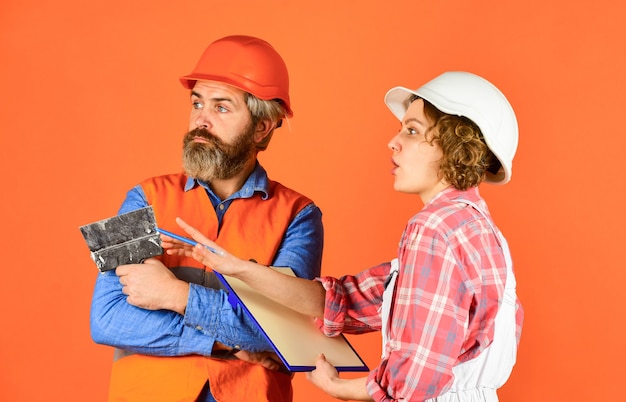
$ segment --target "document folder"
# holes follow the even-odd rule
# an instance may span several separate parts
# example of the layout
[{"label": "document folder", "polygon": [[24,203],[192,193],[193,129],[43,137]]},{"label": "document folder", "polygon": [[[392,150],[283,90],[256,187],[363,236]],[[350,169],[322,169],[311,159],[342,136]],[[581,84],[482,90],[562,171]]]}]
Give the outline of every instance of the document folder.
[{"label": "document folder", "polygon": [[[365,363],[343,335],[335,337],[327,337],[319,329],[313,318],[300,313],[273,301],[254,290],[238,279],[214,272],[229,291],[229,298],[233,305],[240,304],[244,310],[258,326],[271,344],[275,351],[290,372],[302,372],[314,370],[317,356],[322,352],[326,357],[327,361],[336,367],[337,371],[352,372],[370,371]],[[291,268],[273,268],[284,274],[295,276]]]}]

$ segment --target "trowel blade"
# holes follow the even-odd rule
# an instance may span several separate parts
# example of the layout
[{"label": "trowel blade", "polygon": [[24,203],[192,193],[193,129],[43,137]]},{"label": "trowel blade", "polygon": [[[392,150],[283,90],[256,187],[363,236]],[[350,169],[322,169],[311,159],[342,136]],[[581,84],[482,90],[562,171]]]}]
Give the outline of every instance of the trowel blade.
[{"label": "trowel blade", "polygon": [[80,227],[81,232],[91,252],[91,257],[101,272],[114,269],[120,265],[142,262],[144,259],[163,254],[156,221],[152,207],[148,206],[144,208],[91,223]]}]

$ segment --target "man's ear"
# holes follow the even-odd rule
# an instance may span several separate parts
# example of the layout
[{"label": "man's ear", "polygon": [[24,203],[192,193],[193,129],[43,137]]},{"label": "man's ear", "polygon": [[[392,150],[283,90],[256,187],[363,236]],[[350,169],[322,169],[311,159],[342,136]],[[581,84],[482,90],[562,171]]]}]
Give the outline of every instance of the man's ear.
[{"label": "man's ear", "polygon": [[263,120],[258,122],[254,138],[256,143],[262,142],[272,131],[272,130],[276,128],[276,123],[269,120]]}]

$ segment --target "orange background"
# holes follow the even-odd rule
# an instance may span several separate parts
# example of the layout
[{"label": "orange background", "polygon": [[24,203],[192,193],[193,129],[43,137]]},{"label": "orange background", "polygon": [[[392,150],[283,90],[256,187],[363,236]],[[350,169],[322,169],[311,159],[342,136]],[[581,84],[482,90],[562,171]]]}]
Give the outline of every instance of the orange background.
[{"label": "orange background", "polygon": [[[519,118],[520,140],[511,183],[503,187],[482,186],[495,220],[510,241],[526,319],[517,366],[500,393],[502,401],[616,400],[623,397],[624,319],[623,199],[625,56],[624,6],[618,1],[529,0],[516,2],[479,0],[409,1],[197,1],[3,0],[0,6],[0,166],[4,174],[0,213],[2,250],[0,358],[0,401],[105,401],[112,349],[92,343],[87,325],[91,295],[97,272],[77,227],[115,214],[127,190],[143,178],[180,169],[181,137],[187,128],[188,92],[181,87],[177,77],[190,71],[206,44],[219,37],[240,32],[266,38],[282,54],[290,70],[294,118],[276,134],[268,150],[260,157],[272,177],[312,197],[323,210],[327,238],[322,273],[335,276],[356,272],[392,257],[406,220],[422,206],[417,198],[393,192],[390,157],[386,144],[399,126],[382,102],[386,90],[395,85],[415,87],[445,70],[467,70],[483,75],[499,86],[512,102]],[[349,338],[373,368],[378,362],[380,334]],[[296,401],[330,400],[298,374],[295,380]]]}]

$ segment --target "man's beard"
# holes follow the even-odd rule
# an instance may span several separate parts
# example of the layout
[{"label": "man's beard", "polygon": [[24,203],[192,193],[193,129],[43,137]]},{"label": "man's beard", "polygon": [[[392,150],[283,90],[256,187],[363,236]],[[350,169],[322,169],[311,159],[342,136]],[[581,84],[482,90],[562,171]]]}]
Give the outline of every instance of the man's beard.
[{"label": "man's beard", "polygon": [[[255,150],[254,136],[255,130],[254,124],[250,124],[231,144],[227,144],[204,128],[196,128],[185,135],[183,142],[183,168],[188,176],[207,182],[232,178],[242,170]],[[208,142],[195,142],[194,137],[200,137]]]}]

